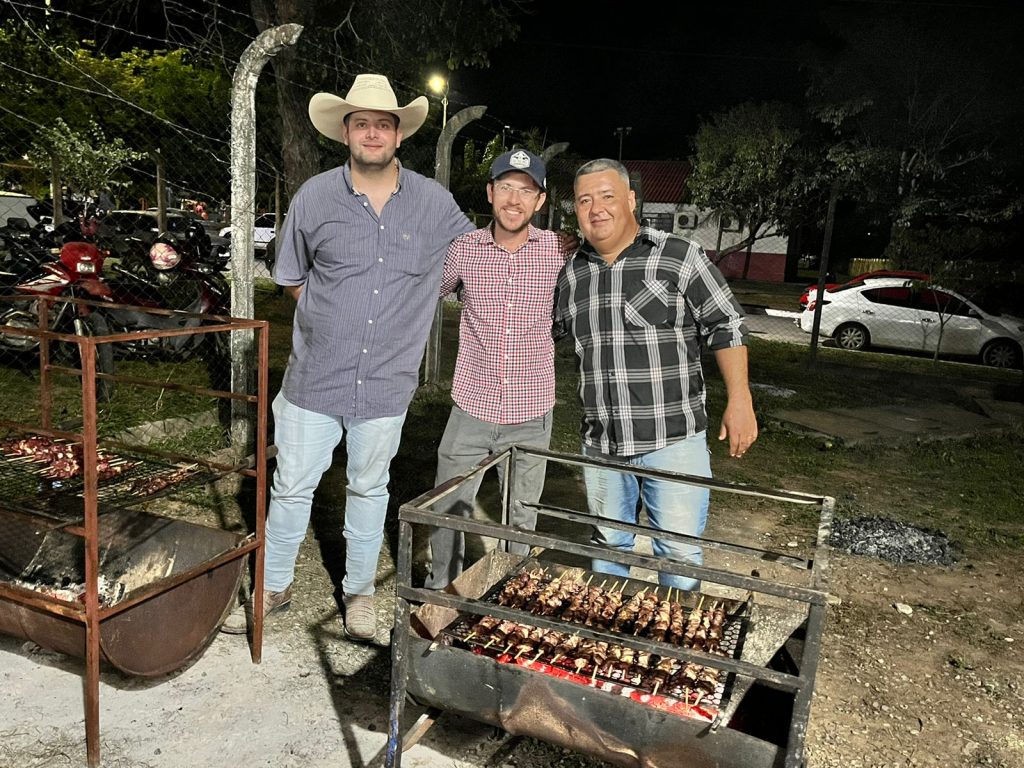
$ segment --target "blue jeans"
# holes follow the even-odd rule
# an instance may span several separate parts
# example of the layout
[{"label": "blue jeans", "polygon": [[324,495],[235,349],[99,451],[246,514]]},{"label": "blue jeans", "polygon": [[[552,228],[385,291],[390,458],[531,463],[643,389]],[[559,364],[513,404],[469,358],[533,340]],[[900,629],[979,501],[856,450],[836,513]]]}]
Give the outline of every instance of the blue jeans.
[{"label": "blue jeans", "polygon": [[[527,422],[506,425],[480,421],[454,404],[438,450],[437,485],[467,472],[490,455],[501,452],[516,444],[545,449],[549,448],[552,423],[551,411]],[[513,502],[508,521],[514,527],[532,531],[536,528],[537,513],[523,504],[535,504],[542,495],[547,462],[539,457],[520,454],[515,467],[516,484],[512,494]],[[465,554],[465,540],[462,532],[440,527],[433,529],[430,536],[431,572],[426,578],[424,587],[441,590],[462,573]],[[483,474],[478,475],[432,508],[436,513],[471,518],[475,498],[483,480]],[[525,544],[509,543],[509,553],[525,556],[531,548]],[[505,463],[496,466],[499,481],[504,487]]]},{"label": "blue jeans", "polygon": [[[647,511],[650,526],[655,529],[697,536],[702,534],[706,524],[709,499],[708,489],[679,482],[661,481],[594,467],[584,467],[584,477],[587,490],[589,512],[594,515],[632,524],[637,524],[641,499]],[[704,477],[711,477],[710,460],[705,433],[701,432],[659,450],[625,459],[629,464],[639,467],[677,472]],[[652,545],[654,555],[668,557],[698,566],[702,564],[702,551],[699,546],[654,539]],[[596,525],[592,540],[596,544],[628,552],[633,550],[635,538],[633,534]],[[690,578],[662,573],[659,577],[660,584],[688,591],[700,589],[700,581]],[[620,563],[594,559],[592,566],[593,571],[624,577],[629,575],[629,567]],[[584,455],[603,459],[623,461],[623,457],[609,456],[584,446]]]},{"label": "blue jeans", "polygon": [[383,538],[383,528],[389,500],[388,488],[390,463],[398,449],[405,415],[372,419],[358,419],[325,415],[297,407],[279,394],[273,402],[275,425],[274,442],[278,449],[277,462],[270,494],[266,532],[265,567],[265,588],[272,592],[283,591],[293,582],[296,558],[309,523],[313,496],[323,474],[331,466],[334,450],[345,435],[348,455],[345,518],[343,532],[346,542],[346,570],[342,588],[346,595],[373,595],[377,563]]}]

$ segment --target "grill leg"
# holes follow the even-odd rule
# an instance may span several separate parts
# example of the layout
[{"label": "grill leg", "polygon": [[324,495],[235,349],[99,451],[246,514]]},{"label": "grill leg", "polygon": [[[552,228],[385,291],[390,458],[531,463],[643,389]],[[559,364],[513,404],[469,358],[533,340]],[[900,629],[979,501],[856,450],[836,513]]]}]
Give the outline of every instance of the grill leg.
[{"label": "grill leg", "polygon": [[392,654],[389,718],[389,731],[385,764],[385,768],[401,768],[402,740],[400,729],[406,694],[408,667],[409,633],[410,607],[408,601],[401,597],[402,588],[411,586],[412,525],[400,519],[396,580],[395,618],[391,644]]}]

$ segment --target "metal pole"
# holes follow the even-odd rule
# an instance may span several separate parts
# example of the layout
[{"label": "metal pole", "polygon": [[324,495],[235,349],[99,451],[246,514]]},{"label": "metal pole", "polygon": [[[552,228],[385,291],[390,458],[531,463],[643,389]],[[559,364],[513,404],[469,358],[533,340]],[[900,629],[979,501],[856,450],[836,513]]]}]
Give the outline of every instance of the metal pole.
[{"label": "metal pole", "polygon": [[[450,186],[451,160],[451,151],[455,136],[465,125],[480,118],[486,111],[486,106],[472,106],[457,112],[449,123],[446,118],[438,140],[435,156],[435,180],[448,190]],[[435,383],[439,381],[441,335],[443,320],[443,306],[440,299],[437,303],[430,333],[428,337],[424,360],[424,380],[429,383]]]},{"label": "metal pole", "polygon": [[830,247],[833,233],[835,214],[838,196],[838,181],[834,181],[831,188],[827,211],[823,245],[819,268],[819,272],[812,327],[809,358],[808,363],[813,366],[816,362],[819,338],[822,302],[830,258]]},{"label": "metal pole", "polygon": [[[253,241],[255,217],[255,168],[256,146],[255,115],[255,90],[259,75],[269,58],[296,41],[304,28],[300,24],[287,24],[265,30],[244,51],[234,73],[232,88],[231,139],[231,273],[231,315],[250,320],[254,315],[254,282]],[[242,393],[252,390],[249,381],[255,370],[253,330],[239,330],[231,333],[231,392]],[[245,402],[238,400],[232,403],[231,434],[232,446],[240,456],[245,455],[252,440],[251,427]]]}]

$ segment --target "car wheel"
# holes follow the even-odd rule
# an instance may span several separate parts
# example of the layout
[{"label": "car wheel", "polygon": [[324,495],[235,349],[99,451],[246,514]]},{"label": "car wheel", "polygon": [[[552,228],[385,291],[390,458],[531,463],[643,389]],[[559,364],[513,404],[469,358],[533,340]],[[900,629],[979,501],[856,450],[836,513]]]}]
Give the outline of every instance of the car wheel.
[{"label": "car wheel", "polygon": [[1022,359],[1021,348],[1017,343],[1007,339],[997,339],[987,344],[982,351],[981,360],[984,365],[1000,368],[1020,368]]},{"label": "car wheel", "polygon": [[833,334],[833,338],[838,346],[841,348],[853,351],[859,351],[868,347],[870,342],[870,338],[868,330],[864,326],[854,323],[847,323],[838,327]]}]

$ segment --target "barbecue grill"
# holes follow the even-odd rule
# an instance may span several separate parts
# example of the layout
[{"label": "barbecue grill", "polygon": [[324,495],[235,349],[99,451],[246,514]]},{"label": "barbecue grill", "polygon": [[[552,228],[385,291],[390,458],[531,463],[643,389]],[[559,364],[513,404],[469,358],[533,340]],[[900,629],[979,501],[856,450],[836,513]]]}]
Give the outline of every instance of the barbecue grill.
[{"label": "barbecue grill", "polygon": [[[7,366],[0,368],[0,383],[9,397],[0,422],[0,631],[85,660],[84,706],[88,764],[99,766],[99,674],[103,663],[125,674],[151,677],[177,670],[195,659],[209,644],[236,599],[248,555],[256,556],[256,600],[262,595],[262,546],[265,508],[266,418],[268,331],[267,322],[199,315],[193,328],[89,337],[56,333],[45,327],[51,312],[42,311],[39,330],[0,326],[0,334],[30,336],[39,345],[35,377]],[[255,382],[239,392],[175,381],[154,362],[150,377],[139,378],[96,371],[96,348],[101,344],[136,343],[168,335],[227,334],[242,331],[256,336]],[[138,405],[120,407],[119,400],[153,387],[203,404],[207,408],[235,404],[235,412],[255,421],[255,453],[240,459],[241,450],[229,449],[209,456],[163,450],[141,438],[143,425],[125,422],[125,412],[136,412]],[[205,492],[208,485],[231,474],[255,478],[255,534],[246,535],[169,516],[165,496]],[[117,383],[111,401],[97,404],[97,380]],[[252,642],[253,662],[261,660],[262,617],[257,615]],[[50,354],[58,342],[64,350],[60,357]],[[90,302],[67,300],[84,307]]]},{"label": "barbecue grill", "polygon": [[[799,768],[803,763],[803,747],[827,601],[827,541],[834,503],[830,497],[755,488],[532,448],[514,447],[400,508],[399,538],[389,740],[386,766],[400,768],[402,754],[441,712],[451,712],[591,755],[615,765],[650,768],[717,766],[721,768]],[[585,536],[520,531],[507,525],[516,459],[519,454],[542,456],[550,463],[600,466],[641,476],[695,485],[765,503],[809,509],[817,513],[813,559],[722,541],[703,540],[705,566],[594,547]],[[411,587],[414,525],[445,527],[498,540],[503,546],[474,563],[443,593]],[[507,464],[501,524],[436,514],[430,506],[500,461]],[[644,580],[640,568],[701,579],[701,593],[678,593]],[[585,570],[594,557],[635,567],[630,579],[617,581]],[[594,519],[589,514],[538,504],[539,517],[589,526]],[[621,594],[606,621],[596,609],[574,610],[569,594],[607,605],[609,591]],[[429,709],[420,722],[403,735],[401,721],[407,695]],[[697,622],[691,637],[678,618],[675,630],[650,615],[653,609]],[[510,541],[533,546],[529,558],[515,557],[504,551]],[[652,528],[602,520],[602,524],[650,537]],[[717,620],[716,645],[692,641],[698,630],[707,633]],[[636,606],[648,601],[647,616],[629,615],[630,597]],[[762,723],[780,712],[789,715],[773,731]],[[544,642],[545,632],[562,639],[562,647]],[[689,541],[691,537],[656,532],[658,537]],[[757,702],[774,696],[771,713]],[[544,585],[525,587],[533,573]],[[569,602],[553,599],[561,591]]]}]

